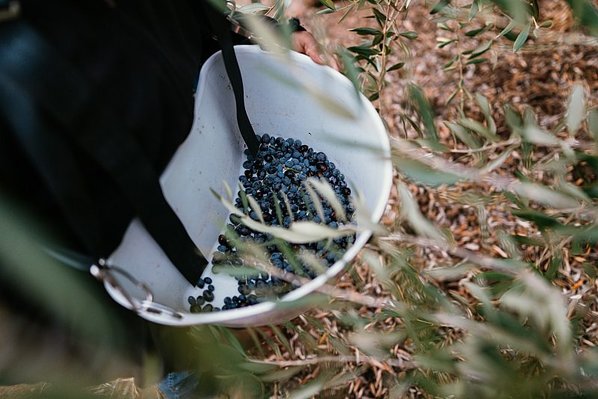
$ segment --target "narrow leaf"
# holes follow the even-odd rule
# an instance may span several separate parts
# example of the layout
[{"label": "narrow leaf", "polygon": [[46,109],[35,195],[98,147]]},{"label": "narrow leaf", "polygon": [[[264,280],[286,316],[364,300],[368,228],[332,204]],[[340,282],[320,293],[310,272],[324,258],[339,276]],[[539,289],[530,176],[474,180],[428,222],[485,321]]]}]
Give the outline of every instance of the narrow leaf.
[{"label": "narrow leaf", "polygon": [[363,45],[361,46],[354,46],[348,47],[348,50],[356,54],[358,54],[367,57],[373,56],[379,54],[379,50],[368,46]]},{"label": "narrow leaf", "polygon": [[450,4],[450,0],[440,0],[437,4],[433,6],[432,11],[431,9],[430,14],[435,14],[439,12],[444,9],[444,8]]},{"label": "narrow leaf", "polygon": [[412,31],[405,31],[407,32],[403,32],[399,33],[399,35],[409,39],[412,40],[417,38],[418,36],[418,34],[416,32]]},{"label": "narrow leaf", "polygon": [[459,93],[460,89],[458,88],[456,88],[449,96],[445,102],[446,105],[448,105],[456,96]]},{"label": "narrow leaf", "polygon": [[556,146],[560,145],[560,141],[557,137],[533,124],[528,124],[522,131],[522,135],[525,140],[532,143],[539,145]]},{"label": "narrow leaf", "polygon": [[303,184],[309,196],[312,204],[321,221],[323,222],[325,219],[323,207],[321,203],[320,199],[317,194],[311,186],[307,182]]},{"label": "narrow leaf", "polygon": [[574,136],[579,129],[583,120],[584,120],[586,112],[586,103],[584,90],[582,84],[575,84],[572,91],[569,101],[567,110],[566,121],[568,130],[570,134]]},{"label": "narrow leaf", "polygon": [[481,145],[477,138],[471,134],[467,129],[460,125],[450,122],[445,122],[445,125],[450,129],[452,133],[456,135],[458,139],[459,139],[470,148],[479,148]]},{"label": "narrow leaf", "polygon": [[483,27],[481,28],[480,28],[472,30],[465,32],[465,35],[469,37],[474,37],[481,33],[485,31],[485,29],[487,28]]},{"label": "narrow leaf", "polygon": [[252,209],[257,215],[259,219],[263,224],[264,222],[263,214],[261,208],[258,203],[251,195],[247,195],[247,199]]},{"label": "narrow leaf", "polygon": [[471,59],[466,62],[466,65],[471,65],[480,64],[488,61],[488,59],[486,58],[473,58],[475,59]]},{"label": "narrow leaf", "polygon": [[270,7],[258,2],[259,3],[252,3],[242,6],[237,9],[237,11],[246,14],[263,14],[267,13],[270,9],[272,7]]},{"label": "narrow leaf", "polygon": [[516,24],[517,23],[513,20],[511,20],[507,26],[500,32],[498,36],[504,36],[508,34],[515,28]]},{"label": "narrow leaf", "polygon": [[393,65],[389,68],[388,67],[387,72],[391,72],[392,71],[397,70],[403,67],[405,64],[404,62],[400,62]]},{"label": "narrow leaf", "polygon": [[413,198],[406,185],[399,182],[398,189],[401,205],[401,214],[410,224],[416,232],[420,235],[434,239],[442,242],[446,241],[444,235],[428,220],[422,215],[417,203]]},{"label": "narrow leaf", "polygon": [[556,208],[575,208],[579,205],[577,201],[569,196],[553,190],[545,186],[532,183],[521,183],[514,187],[514,191],[519,195],[538,202],[545,205],[552,206]]},{"label": "narrow leaf", "polygon": [[593,109],[589,112],[588,119],[588,125],[589,131],[592,136],[592,137],[595,142],[597,146],[598,144],[598,109]]},{"label": "narrow leaf", "polygon": [[443,184],[453,184],[460,180],[459,176],[458,176],[442,171],[435,170],[420,162],[415,160],[405,158],[401,159],[397,158],[393,161],[403,173],[416,182],[431,186],[437,186]]},{"label": "narrow leaf", "polygon": [[495,169],[500,167],[507,160],[511,154],[512,150],[508,150],[504,152],[499,156],[483,167],[480,171],[481,174],[485,174],[489,173]]},{"label": "narrow leaf", "polygon": [[387,18],[385,15],[376,8],[373,8],[373,12],[374,14],[376,19],[380,25],[383,25]]},{"label": "narrow leaf", "polygon": [[469,21],[473,20],[477,14],[479,10],[479,8],[478,1],[473,0],[469,13],[469,18],[468,16]]},{"label": "narrow leaf", "polygon": [[498,137],[494,134],[486,127],[479,122],[469,118],[462,118],[458,121],[460,125],[474,131],[484,137],[492,141],[497,141]]},{"label": "narrow leaf", "polygon": [[285,204],[288,215],[291,219],[292,221],[294,220],[294,216],[292,211],[291,204],[286,193],[282,191],[279,193],[282,195],[283,199],[283,201]]},{"label": "narrow leaf", "polygon": [[240,216],[244,216],[244,214],[228,200],[220,195],[214,190],[210,188],[211,193],[225,206],[228,211],[235,215]]},{"label": "narrow leaf", "polygon": [[528,38],[531,26],[531,23],[528,23],[524,29],[520,32],[515,41],[513,47],[513,51],[516,52],[524,45]]},{"label": "narrow leaf", "polygon": [[489,129],[492,134],[496,134],[496,130],[497,131],[495,122],[492,116],[491,108],[487,98],[479,93],[477,93],[475,97],[477,102],[482,110],[486,120]]},{"label": "narrow leaf", "polygon": [[329,0],[320,0],[321,3],[329,9],[331,10],[335,10],[336,8],[334,2],[335,1]]},{"label": "narrow leaf", "polygon": [[436,128],[434,121],[434,114],[432,109],[428,101],[425,97],[422,91],[417,85],[411,84],[409,87],[409,92],[411,100],[413,101],[418,111],[426,129],[426,137],[432,141],[437,142],[438,140]]},{"label": "narrow leaf", "polygon": [[362,27],[358,28],[355,28],[350,30],[360,35],[382,35],[382,32],[378,29],[367,27]]},{"label": "narrow leaf", "polygon": [[445,47],[452,43],[456,42],[456,39],[449,39],[451,40],[446,40],[439,43],[437,47],[440,49]]},{"label": "narrow leaf", "polygon": [[343,207],[336,195],[333,189],[328,182],[324,179],[320,180],[313,178],[309,178],[307,182],[313,186],[318,192],[330,205],[333,209],[335,213],[337,219],[344,221],[346,220],[346,215]]},{"label": "narrow leaf", "polygon": [[493,43],[493,39],[488,41],[480,45],[471,52],[470,58],[474,58],[488,51],[491,47]]}]

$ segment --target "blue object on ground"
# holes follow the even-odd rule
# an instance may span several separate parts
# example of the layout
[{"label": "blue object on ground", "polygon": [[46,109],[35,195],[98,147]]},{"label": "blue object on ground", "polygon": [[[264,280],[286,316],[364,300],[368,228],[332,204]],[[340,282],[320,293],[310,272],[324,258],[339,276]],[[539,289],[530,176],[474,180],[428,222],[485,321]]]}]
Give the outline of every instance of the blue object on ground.
[{"label": "blue object on ground", "polygon": [[159,389],[167,399],[191,399],[196,398],[195,392],[199,382],[195,373],[188,371],[181,371],[179,372],[174,372],[168,373],[164,379],[159,384]]}]

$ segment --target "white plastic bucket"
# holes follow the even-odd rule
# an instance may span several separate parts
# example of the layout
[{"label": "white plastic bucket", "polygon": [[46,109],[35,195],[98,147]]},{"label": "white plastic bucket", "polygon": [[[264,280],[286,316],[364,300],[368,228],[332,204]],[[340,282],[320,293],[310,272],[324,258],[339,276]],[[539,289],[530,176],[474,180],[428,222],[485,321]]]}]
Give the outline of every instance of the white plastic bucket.
[{"label": "white plastic bucket", "polygon": [[[383,213],[391,189],[392,172],[389,143],[383,123],[373,107],[363,96],[357,94],[351,83],[341,74],[328,67],[317,65],[306,56],[293,52],[287,58],[263,51],[257,46],[237,46],[235,50],[243,77],[247,112],[257,134],[297,138],[317,151],[325,152],[346,177],[347,183],[362,193],[373,222],[377,222]],[[161,178],[164,194],[199,249],[210,259],[218,237],[228,217],[227,209],[210,193],[210,188],[223,193],[223,181],[236,188],[242,168],[244,145],[236,124],[234,98],[225,70],[221,54],[217,53],[208,59],[201,69],[196,96],[194,124],[188,137],[177,151]],[[123,269],[135,279],[145,284],[153,294],[152,302],[145,302],[136,310],[141,317],[156,323],[180,326],[213,323],[234,327],[280,322],[290,319],[298,314],[280,308],[272,301],[238,309],[207,313],[189,313],[188,295],[199,295],[202,291],[193,287],[182,277],[137,219],[128,228],[121,244],[106,262]],[[291,301],[309,294],[338,274],[366,243],[372,232],[366,231],[358,234],[354,243],[343,256],[322,275],[282,297],[279,301]],[[215,306],[226,295],[236,295],[236,280],[226,276],[222,282],[219,275],[215,276],[216,293]],[[115,274],[115,278],[131,297],[141,297],[139,290],[127,279]],[[121,292],[105,282],[108,293],[121,305],[131,308],[131,304]],[[332,101],[353,115],[351,119],[327,108],[326,101]],[[298,82],[308,83],[309,89],[298,87]],[[213,274],[208,269],[204,276]]]}]

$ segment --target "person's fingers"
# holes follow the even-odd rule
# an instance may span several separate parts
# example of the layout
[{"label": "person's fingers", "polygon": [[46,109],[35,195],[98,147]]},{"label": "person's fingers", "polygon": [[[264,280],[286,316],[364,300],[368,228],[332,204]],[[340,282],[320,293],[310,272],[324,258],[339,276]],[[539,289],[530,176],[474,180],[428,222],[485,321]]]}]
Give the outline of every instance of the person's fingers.
[{"label": "person's fingers", "polygon": [[315,42],[306,42],[305,45],[304,49],[304,53],[310,57],[313,61],[319,64],[324,64],[324,61],[319,52],[319,50]]},{"label": "person's fingers", "polygon": [[332,55],[329,59],[328,63],[329,65],[330,66],[337,71],[340,71],[340,66],[335,57],[333,56]]},{"label": "person's fingers", "polygon": [[317,63],[321,63],[321,58],[318,53],[317,44],[314,37],[308,32],[304,31],[296,32],[292,35],[293,40],[293,46],[295,50],[299,52],[307,55],[311,58]]},{"label": "person's fingers", "polygon": [[[304,31],[299,32],[295,32],[293,35],[293,46],[295,50],[308,56],[315,62],[322,65],[326,65],[326,61],[324,59],[321,55],[318,43],[310,32]],[[338,65],[335,60],[331,57],[329,64],[332,67],[338,71]]]}]

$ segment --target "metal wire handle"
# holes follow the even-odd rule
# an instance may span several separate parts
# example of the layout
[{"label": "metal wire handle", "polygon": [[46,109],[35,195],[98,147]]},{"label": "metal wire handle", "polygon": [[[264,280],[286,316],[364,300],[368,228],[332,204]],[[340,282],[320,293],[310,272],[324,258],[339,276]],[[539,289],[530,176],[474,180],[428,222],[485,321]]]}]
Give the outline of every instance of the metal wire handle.
[{"label": "metal wire handle", "polygon": [[[166,315],[174,319],[179,320],[183,318],[183,315],[170,307],[153,301],[154,296],[150,288],[144,283],[138,280],[128,272],[119,266],[109,264],[105,259],[99,259],[97,264],[93,264],[90,268],[90,273],[98,280],[109,285],[119,293],[127,302],[132,310],[139,315],[144,313],[154,315]],[[123,286],[118,281],[114,274],[122,276],[138,288],[144,292],[145,298],[140,300],[129,294]]]}]

